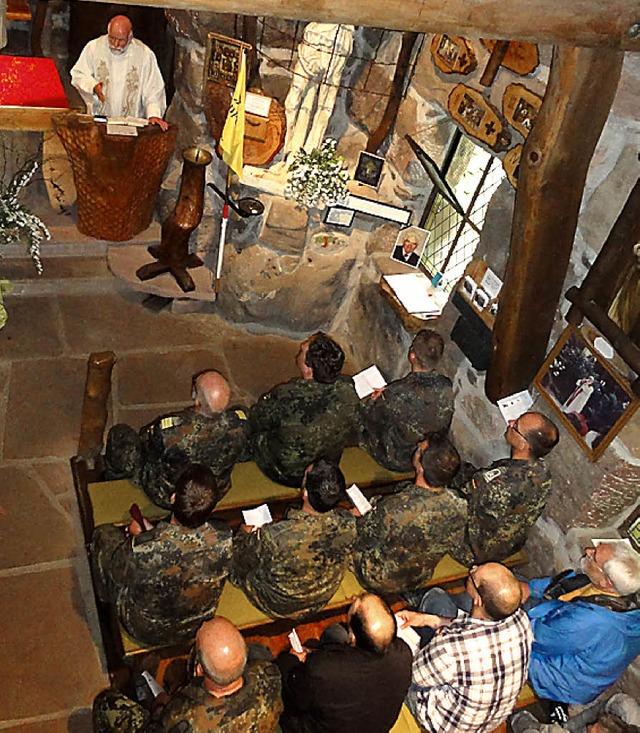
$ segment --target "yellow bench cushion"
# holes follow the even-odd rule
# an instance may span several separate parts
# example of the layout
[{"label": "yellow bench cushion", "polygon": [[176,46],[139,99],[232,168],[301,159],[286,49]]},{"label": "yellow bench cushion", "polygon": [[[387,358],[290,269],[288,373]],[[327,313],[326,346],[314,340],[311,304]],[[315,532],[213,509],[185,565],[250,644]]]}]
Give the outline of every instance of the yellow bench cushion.
[{"label": "yellow bench cushion", "polygon": [[[89,484],[88,491],[93,509],[94,525],[129,522],[129,508],[133,502],[138,504],[144,516],[153,519],[165,516],[167,512],[153,504],[147,497],[143,490],[128,479]],[[277,499],[294,500],[299,497],[299,490],[277,484],[264,475],[254,462],[236,463],[231,476],[231,489],[218,505],[218,509],[229,509],[243,506],[266,503]],[[410,478],[411,474],[399,474],[389,471],[378,464],[362,449],[357,447],[345,448],[340,465],[348,485],[355,483],[361,486],[389,483],[405,478]]]},{"label": "yellow bench cushion", "polygon": [[[272,619],[253,606],[242,590],[232,585],[230,581],[226,581],[220,599],[216,613],[229,619],[241,630],[268,624]],[[338,589],[325,608],[329,610],[349,605],[352,598],[364,592],[353,574],[347,570]],[[151,650],[158,647],[149,647],[137,641],[126,632],[120,624],[120,630],[125,656]]]}]

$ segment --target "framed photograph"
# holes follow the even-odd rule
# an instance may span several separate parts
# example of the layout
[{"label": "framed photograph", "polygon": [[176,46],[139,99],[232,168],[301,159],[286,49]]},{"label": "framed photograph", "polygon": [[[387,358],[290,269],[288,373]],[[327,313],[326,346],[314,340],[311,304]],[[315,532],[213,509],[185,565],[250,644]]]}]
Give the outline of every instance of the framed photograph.
[{"label": "framed photograph", "polygon": [[235,88],[240,65],[240,57],[243,47],[247,52],[247,66],[249,62],[249,54],[252,49],[251,45],[239,40],[214,33],[209,33],[207,37],[207,43],[204,72],[205,76],[205,84],[209,82],[224,83],[230,87]]},{"label": "framed photograph", "polygon": [[359,157],[356,169],[354,175],[354,180],[360,183],[377,189],[381,178],[385,159],[379,156],[374,155],[365,151],[361,151]]},{"label": "framed photograph", "polygon": [[638,506],[627,518],[620,527],[620,532],[623,538],[629,539],[636,551],[640,552],[640,506]]},{"label": "framed photograph", "polygon": [[429,231],[413,226],[401,230],[399,233],[390,255],[390,259],[414,268],[418,268],[428,240],[430,235]]},{"label": "framed photograph", "polygon": [[596,461],[632,415],[639,403],[628,386],[613,370],[577,329],[567,327],[545,361],[534,380],[534,384],[542,396],[554,410],[590,460]]},{"label": "framed photograph", "polygon": [[350,227],[354,218],[355,212],[354,210],[338,206],[330,206],[325,209],[324,222],[333,226],[342,227]]}]

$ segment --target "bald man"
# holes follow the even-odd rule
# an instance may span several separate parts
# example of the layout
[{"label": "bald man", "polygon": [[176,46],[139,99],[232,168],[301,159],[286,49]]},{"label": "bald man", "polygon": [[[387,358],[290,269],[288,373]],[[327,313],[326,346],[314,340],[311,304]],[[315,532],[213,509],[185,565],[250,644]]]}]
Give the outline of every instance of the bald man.
[{"label": "bald man", "polygon": [[85,46],[71,72],[71,82],[80,94],[87,107],[88,114],[121,117],[134,117],[148,119],[149,123],[160,126],[162,130],[168,129],[168,125],[162,118],[166,109],[165,88],[155,55],[145,44],[134,38],[131,21],[125,15],[117,15],[108,23],[107,34],[91,41]]},{"label": "bald man", "polygon": [[232,468],[238,460],[243,460],[247,442],[247,415],[241,407],[229,407],[231,392],[226,379],[216,370],[206,370],[195,375],[192,381],[193,406],[180,412],[161,416],[137,432],[123,423],[112,427],[108,434],[105,455],[106,476],[110,479],[129,478],[141,486],[154,503],[170,510],[170,498],[177,479],[190,463],[197,463],[210,468],[219,484],[224,488],[223,495],[229,490]]},{"label": "bald man", "polygon": [[365,594],[354,601],[348,613],[348,630],[323,636],[320,648],[314,651],[304,649],[302,653],[290,652],[281,656],[277,662],[283,676],[283,697],[285,708],[281,721],[283,733],[320,732],[387,733],[396,720],[411,680],[411,652],[406,643],[396,637],[396,624],[394,616],[381,598],[372,594]]},{"label": "bald man", "polygon": [[400,611],[403,624],[418,627],[426,626],[439,630],[432,640],[417,653],[413,663],[411,687],[406,702],[423,730],[433,733],[480,733],[494,730],[508,717],[526,680],[533,635],[526,614],[520,607],[522,593],[520,584],[508,568],[498,563],[488,563],[471,569],[466,586],[472,604],[470,614],[458,610],[456,618],[435,615],[423,606],[423,612]]},{"label": "bald man", "polygon": [[94,730],[106,733],[113,731],[132,733],[143,730],[158,733],[169,731],[183,731],[187,733],[203,733],[214,730],[220,733],[244,733],[251,731],[266,733],[275,730],[282,708],[280,675],[276,666],[266,661],[247,661],[247,650],[243,637],[233,624],[223,617],[216,617],[201,626],[196,636],[195,651],[195,677],[172,698],[162,710],[156,710],[151,716],[138,705],[113,690],[105,690],[94,700],[93,712]]},{"label": "bald man", "polygon": [[502,561],[522,548],[527,538],[529,531],[543,511],[552,489],[551,475],[544,458],[558,442],[559,436],[557,427],[550,419],[538,412],[526,412],[517,419],[509,421],[504,436],[510,448],[510,457],[496,461],[488,467],[476,471],[470,480],[460,489],[468,502],[467,554],[457,553],[454,557],[468,565],[474,562]]}]

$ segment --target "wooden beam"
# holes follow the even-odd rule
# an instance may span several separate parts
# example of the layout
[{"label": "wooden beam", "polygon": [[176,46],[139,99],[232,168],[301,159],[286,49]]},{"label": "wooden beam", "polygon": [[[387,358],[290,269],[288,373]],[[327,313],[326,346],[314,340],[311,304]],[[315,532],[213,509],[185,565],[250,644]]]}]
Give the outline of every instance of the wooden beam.
[{"label": "wooden beam", "polygon": [[486,394],[494,402],[507,395],[527,388],[543,361],[570,258],[587,171],[597,142],[609,113],[621,72],[623,53],[612,49],[584,49],[557,46],[554,50],[546,96],[523,150],[518,180],[509,256],[499,308],[493,333],[493,355],[486,382]]},{"label": "wooden beam", "polygon": [[[636,265],[636,257],[632,247],[640,240],[640,178],[638,178],[622,210],[602,248],[580,287],[581,297],[587,301],[592,300],[607,313],[629,269]],[[567,321],[573,325],[578,326],[582,320],[582,313],[573,305],[567,315]]]},{"label": "wooden beam", "polygon": [[[548,45],[605,46],[627,50],[640,50],[640,11],[636,0],[540,0],[534,5],[528,0],[449,0],[445,3],[438,0],[338,0],[298,0],[292,3],[281,0],[136,0],[136,4],[186,10],[274,17],[305,21],[333,22],[426,33],[453,33],[457,35],[525,41]],[[119,4],[129,4],[124,0],[119,0]]]}]

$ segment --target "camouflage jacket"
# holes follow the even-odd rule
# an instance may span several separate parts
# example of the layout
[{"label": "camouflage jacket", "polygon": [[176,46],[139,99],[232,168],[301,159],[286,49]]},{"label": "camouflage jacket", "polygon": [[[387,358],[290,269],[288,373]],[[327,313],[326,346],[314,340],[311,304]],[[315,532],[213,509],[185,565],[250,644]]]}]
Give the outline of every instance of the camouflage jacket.
[{"label": "camouflage jacket", "polygon": [[467,517],[466,502],[450,489],[424,489],[406,480],[399,485],[399,491],[391,496],[379,498],[374,504],[374,508],[358,521],[358,535],[354,549],[355,575],[364,587],[376,593],[389,593],[406,591],[422,587],[429,581],[436,565],[443,556],[464,543],[464,533]]},{"label": "camouflage jacket", "polygon": [[461,490],[467,495],[469,516],[468,523],[468,541],[476,563],[500,561],[521,549],[527,537],[528,532],[542,512],[551,492],[551,476],[542,458],[532,462],[508,458],[497,461],[487,468],[477,471],[471,481]]},{"label": "camouflage jacket", "polygon": [[449,378],[433,372],[412,372],[403,378],[388,384],[382,395],[375,400],[367,399],[362,406],[362,445],[373,458],[388,469],[396,471],[410,471],[412,467],[412,458],[417,443],[424,439],[426,432],[447,432],[453,416],[454,402],[452,384]]},{"label": "camouflage jacket", "polygon": [[275,481],[290,486],[299,487],[305,468],[318,456],[339,460],[345,445],[358,443],[360,431],[359,402],[352,379],[340,376],[333,384],[323,384],[313,380],[295,379],[277,386],[260,398],[250,411],[251,444],[254,458],[264,473]]},{"label": "camouflage jacket", "polygon": [[351,553],[356,534],[355,517],[340,508],[322,514],[309,514],[299,509],[290,509],[286,519],[262,527],[251,534],[239,530],[234,539],[234,564],[231,581],[243,589],[253,604],[270,616],[297,618],[316,612],[325,606],[338,589],[345,570],[351,559]]},{"label": "camouflage jacket", "polygon": [[160,708],[151,715],[141,705],[113,689],[104,690],[97,696],[93,706],[93,721],[95,733],[214,733],[270,733],[275,730],[282,710],[280,673],[275,665],[262,661],[248,663],[243,676],[244,684],[238,692],[219,699],[207,693],[203,686],[203,678],[195,678],[177,693],[164,708]]},{"label": "camouflage jacket", "polygon": [[164,522],[133,540],[123,540],[112,555],[107,572],[110,579],[110,596],[116,604],[119,615],[126,629],[137,639],[146,643],[159,644],[171,643],[191,638],[203,620],[214,615],[231,564],[232,548],[232,532],[226,524],[218,520],[213,520],[196,529],[189,529]]},{"label": "camouflage jacket", "polygon": [[280,673],[275,665],[263,661],[248,663],[244,675],[244,684],[238,692],[222,698],[217,698],[207,693],[203,686],[203,678],[197,678],[180,691],[169,703],[157,720],[153,721],[147,730],[151,733],[223,733],[270,733],[275,730],[282,710]]},{"label": "camouflage jacket", "polygon": [[247,445],[248,420],[241,408],[226,410],[211,417],[199,414],[192,407],[179,413],[160,417],[140,430],[143,457],[141,475],[141,484],[151,499],[160,506],[170,508],[170,497],[174,490],[176,480],[190,463],[200,463],[210,468],[218,480],[225,484],[229,484],[231,472],[235,463],[242,458]]}]

